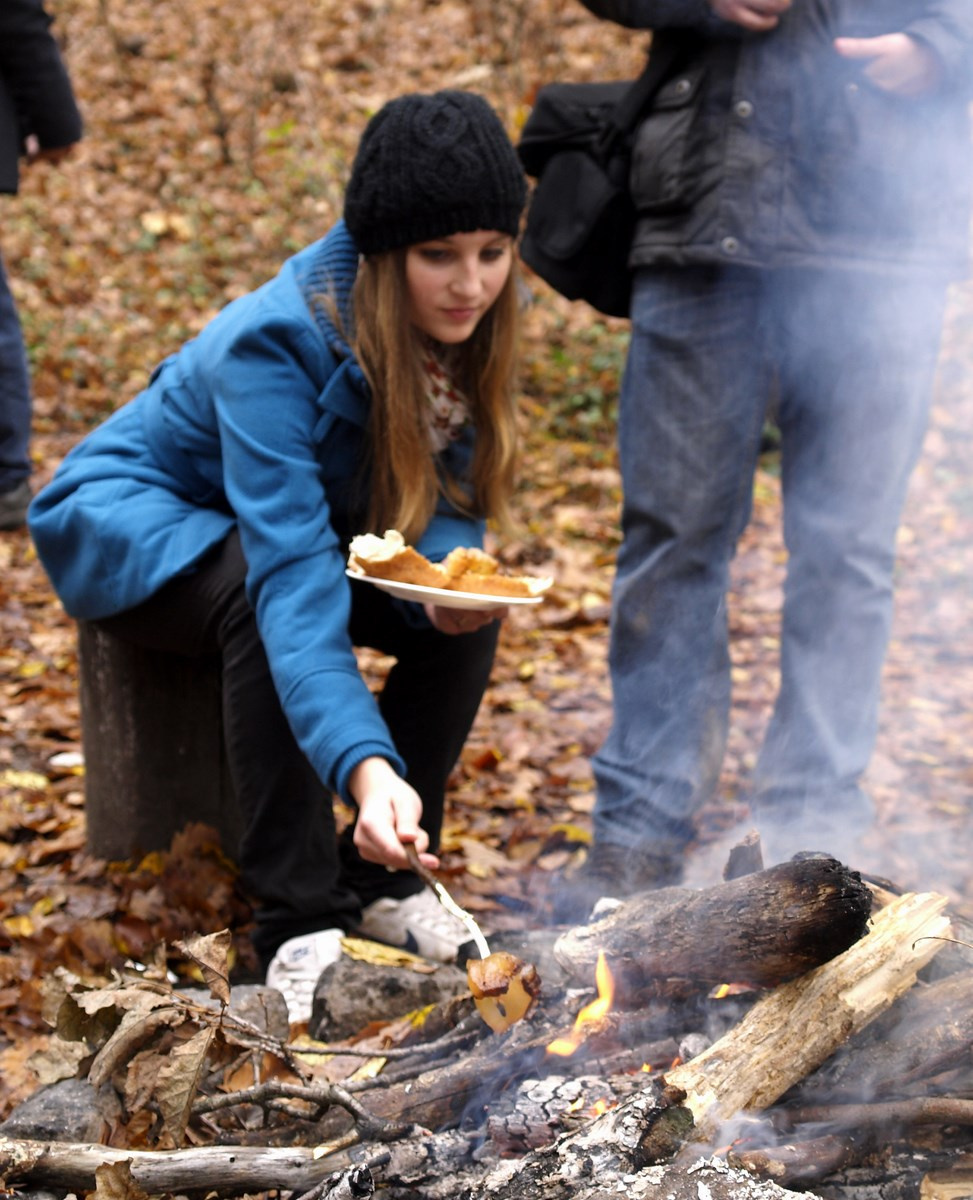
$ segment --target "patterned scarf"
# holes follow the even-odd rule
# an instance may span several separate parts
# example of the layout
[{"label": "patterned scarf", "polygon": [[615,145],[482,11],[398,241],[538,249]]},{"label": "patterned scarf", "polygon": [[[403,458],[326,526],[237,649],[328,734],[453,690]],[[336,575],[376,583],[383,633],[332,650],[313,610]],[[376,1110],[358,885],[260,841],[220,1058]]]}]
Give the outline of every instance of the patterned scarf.
[{"label": "patterned scarf", "polygon": [[428,347],[423,363],[427,384],[426,390],[429,403],[427,411],[427,422],[431,446],[434,453],[440,453],[459,436],[470,420],[470,412],[467,398],[454,381],[450,372],[442,360],[432,349]]}]

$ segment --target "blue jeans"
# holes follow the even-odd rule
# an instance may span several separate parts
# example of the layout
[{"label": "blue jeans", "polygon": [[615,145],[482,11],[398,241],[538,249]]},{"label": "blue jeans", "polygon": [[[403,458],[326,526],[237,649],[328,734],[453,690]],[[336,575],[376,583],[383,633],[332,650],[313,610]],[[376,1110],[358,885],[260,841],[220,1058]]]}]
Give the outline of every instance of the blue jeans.
[{"label": "blue jeans", "polygon": [[30,473],[29,446],[31,426],[31,397],[28,364],[20,322],[1,258],[0,260],[0,493],[14,490]]},{"label": "blue jeans", "polygon": [[890,627],[894,544],[903,501],[926,427],[946,291],[942,282],[899,282],[862,273],[799,269],[769,271],[701,267],[637,272],[632,311],[632,338],[623,384],[618,438],[624,491],[623,536],[614,588],[610,664],[614,698],[614,723],[593,764],[598,792],[594,818],[596,840],[678,854],[693,836],[693,814],[716,786],[724,753],[731,698],[726,601],[731,559],[750,515],[753,479],[769,397],[776,392],[782,445],[783,520],[788,559],[782,626],[779,693],[752,782],[756,824],[868,823],[872,809],[859,784],[876,735],[880,680]]}]

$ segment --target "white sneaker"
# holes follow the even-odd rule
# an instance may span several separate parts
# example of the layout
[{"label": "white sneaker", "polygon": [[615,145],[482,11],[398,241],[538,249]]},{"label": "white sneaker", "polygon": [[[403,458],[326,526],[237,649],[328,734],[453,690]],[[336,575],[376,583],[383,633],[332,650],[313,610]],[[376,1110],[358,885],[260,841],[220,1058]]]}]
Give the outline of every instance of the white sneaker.
[{"label": "white sneaker", "polygon": [[360,931],[370,939],[410,951],[423,957],[442,962],[454,961],[460,946],[472,939],[464,923],[446,911],[428,889],[401,900],[385,897],[373,902],[363,909]]},{"label": "white sneaker", "polygon": [[341,941],[345,934],[342,929],[326,929],[312,934],[297,936],[286,941],[277,950],[267,970],[266,984],[280,991],[287,1005],[290,1023],[309,1021],[311,1013],[314,993],[319,977],[326,967],[339,960],[341,953]]}]

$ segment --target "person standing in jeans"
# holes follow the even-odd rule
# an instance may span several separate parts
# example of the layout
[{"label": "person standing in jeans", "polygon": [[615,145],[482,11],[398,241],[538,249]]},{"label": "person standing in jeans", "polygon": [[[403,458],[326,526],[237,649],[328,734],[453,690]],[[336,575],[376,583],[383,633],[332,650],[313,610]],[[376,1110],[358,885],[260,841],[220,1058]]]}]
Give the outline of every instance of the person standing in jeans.
[{"label": "person standing in jeans", "polygon": [[[4,0],[0,7],[0,193],[15,194],[18,189],[20,160],[58,162],[68,155],[82,135],[82,122],[65,65],[50,29],[52,20],[39,0]],[[28,363],[20,322],[4,266],[0,258],[0,530],[11,530],[23,526],[31,497],[29,448],[31,423],[31,393]]]},{"label": "person standing in jeans", "polygon": [[753,481],[769,397],[776,394],[782,457],[783,524],[788,556],[782,623],[779,692],[752,779],[751,814],[774,859],[805,849],[846,854],[873,822],[873,807],[861,784],[876,736],[880,679],[890,628],[896,531],[908,483],[926,428],[947,285],[967,272],[970,211],[970,102],[973,85],[973,4],[955,0],[581,0],[592,13],[628,27],[651,29],[655,44],[678,38],[681,55],[636,132],[630,186],[640,216],[632,247],[631,341],[621,392],[619,434],[624,533],[614,586],[610,658],[614,708],[611,730],[595,758],[594,844],[569,891],[579,913],[595,898],[678,882],[699,806],[715,789],[724,753],[731,694],[726,602],[730,561],[750,515]]}]

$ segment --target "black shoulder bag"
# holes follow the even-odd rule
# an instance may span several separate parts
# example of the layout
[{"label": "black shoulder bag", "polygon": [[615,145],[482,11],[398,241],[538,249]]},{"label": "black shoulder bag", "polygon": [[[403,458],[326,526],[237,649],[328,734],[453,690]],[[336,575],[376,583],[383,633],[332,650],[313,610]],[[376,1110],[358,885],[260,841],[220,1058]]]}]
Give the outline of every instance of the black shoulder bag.
[{"label": "black shoulder bag", "polygon": [[537,180],[530,202],[519,252],[525,263],[559,293],[571,300],[583,299],[605,315],[625,317],[629,311],[631,276],[627,263],[637,218],[627,181],[634,131],[656,91],[675,64],[677,49],[675,38],[653,48],[645,69],[635,81],[596,83],[553,83],[540,88],[516,149],[527,174]]}]

